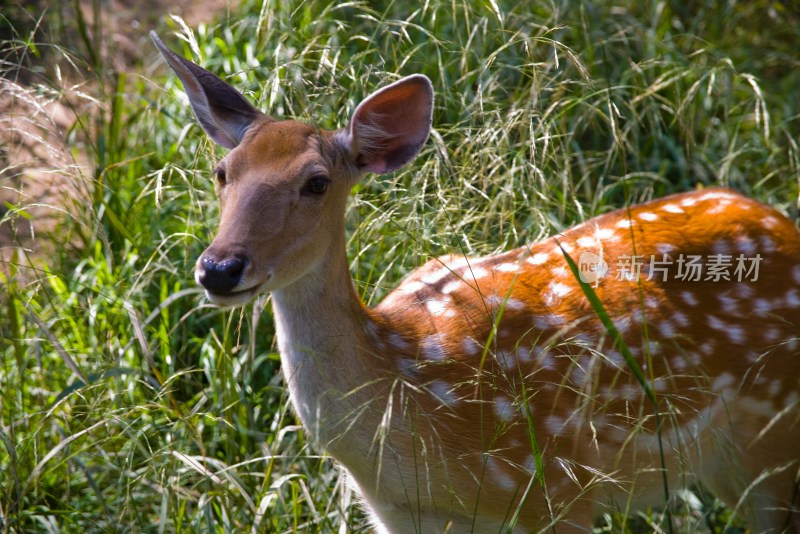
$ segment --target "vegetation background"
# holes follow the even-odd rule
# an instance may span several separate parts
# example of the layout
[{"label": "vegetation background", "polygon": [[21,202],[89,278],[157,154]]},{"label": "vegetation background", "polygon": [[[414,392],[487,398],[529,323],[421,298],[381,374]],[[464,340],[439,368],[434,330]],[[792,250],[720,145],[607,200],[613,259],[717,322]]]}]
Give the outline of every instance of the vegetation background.
[{"label": "vegetation background", "polygon": [[[148,531],[356,532],[368,530],[340,471],[310,445],[287,407],[267,299],[227,312],[209,306],[193,283],[192,264],[214,233],[217,211],[210,172],[221,153],[197,127],[177,79],[167,71],[146,35],[154,27],[173,48],[229,80],[269,113],[341,128],[363,96],[401,75],[422,71],[433,80],[437,93],[433,135],[414,165],[389,177],[369,177],[355,189],[348,217],[349,255],[357,289],[368,303],[376,303],[408,272],[432,256],[451,251],[489,253],[531,242],[603,212],[674,192],[719,185],[742,191],[797,218],[800,187],[800,55],[800,14],[795,3],[764,0],[617,1],[429,0],[416,3],[389,1],[249,0],[192,4],[202,23],[167,16],[158,2],[76,1],[4,3],[0,17],[0,517],[0,532]],[[674,529],[680,532],[736,532],[744,529],[714,498],[699,489],[674,495]],[[661,532],[667,528],[659,510],[634,513],[611,510],[597,520],[597,532]]]}]

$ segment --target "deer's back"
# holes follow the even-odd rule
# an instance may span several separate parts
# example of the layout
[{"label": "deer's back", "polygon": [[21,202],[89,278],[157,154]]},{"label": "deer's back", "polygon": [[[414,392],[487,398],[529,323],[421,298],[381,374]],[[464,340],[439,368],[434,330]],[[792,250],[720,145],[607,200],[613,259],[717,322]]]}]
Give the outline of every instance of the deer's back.
[{"label": "deer's back", "polygon": [[556,458],[563,454],[574,463],[630,472],[656,461],[655,410],[618,345],[614,344],[563,257],[566,251],[576,262],[619,332],[659,405],[668,447],[703,443],[702,429],[741,413],[753,427],[750,438],[769,425],[772,417],[797,401],[800,390],[800,234],[792,222],[775,210],[727,190],[715,189],[678,195],[603,215],[541,242],[496,256],[475,258],[453,256],[435,259],[413,273],[373,311],[369,335],[390,358],[392,372],[410,386],[408,416],[417,425],[427,425],[445,456],[459,458],[459,468],[449,467],[449,475],[463,487],[483,485],[484,500],[508,503],[508,494],[523,491],[543,457],[546,471],[561,471],[559,493],[576,481],[591,478],[586,470],[573,469],[574,479],[565,478]]}]

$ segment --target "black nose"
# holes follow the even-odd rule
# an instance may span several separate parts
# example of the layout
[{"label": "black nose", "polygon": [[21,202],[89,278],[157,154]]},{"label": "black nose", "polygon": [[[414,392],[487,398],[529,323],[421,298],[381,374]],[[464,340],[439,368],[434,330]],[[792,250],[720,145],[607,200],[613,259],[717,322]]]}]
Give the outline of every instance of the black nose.
[{"label": "black nose", "polygon": [[201,260],[202,271],[199,274],[199,283],[206,289],[215,293],[228,293],[239,284],[246,263],[245,259],[238,257],[229,258],[218,262],[214,257],[204,256]]}]

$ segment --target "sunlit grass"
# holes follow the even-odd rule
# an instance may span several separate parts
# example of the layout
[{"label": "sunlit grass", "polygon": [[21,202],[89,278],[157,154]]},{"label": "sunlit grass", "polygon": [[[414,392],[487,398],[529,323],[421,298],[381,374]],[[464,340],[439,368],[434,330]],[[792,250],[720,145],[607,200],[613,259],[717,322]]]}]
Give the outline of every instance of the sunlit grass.
[{"label": "sunlit grass", "polygon": [[[4,73],[21,66],[33,99],[62,99],[80,118],[66,135],[74,161],[59,164],[80,195],[54,237],[57,246],[43,256],[16,252],[0,270],[0,381],[5,389],[0,408],[0,528],[10,532],[64,530],[328,532],[368,530],[341,473],[309,443],[294,421],[280,377],[271,317],[263,300],[242,309],[223,311],[207,306],[192,279],[192,263],[213,235],[217,212],[210,173],[222,151],[210,144],[196,124],[176,78],[156,63],[156,52],[142,36],[145,63],[140,72],[120,72],[112,65],[113,47],[92,52],[102,21],[54,10],[38,33],[14,33],[4,46]],[[787,12],[772,13],[759,2],[707,2],[699,12],[662,3],[502,3],[435,0],[414,5],[400,3],[244,2],[226,23],[190,29],[177,19],[165,18],[158,29],[171,46],[239,87],[267,113],[313,122],[330,129],[343,126],[361,98],[385,82],[419,71],[433,79],[437,95],[433,134],[416,163],[389,177],[369,177],[355,189],[347,221],[352,272],[362,298],[374,305],[411,269],[444,252],[484,254],[520,246],[612,209],[672,192],[713,185],[731,186],[795,215],[799,180],[796,46],[800,24]],[[673,518],[679,532],[723,532],[728,513],[699,489],[681,496]],[[658,510],[599,518],[598,532],[645,532],[665,527]],[[24,198],[0,211],[4,223],[23,224],[28,207]],[[736,25],[743,18],[772,25],[774,31],[758,39]],[[7,187],[20,171],[4,165],[0,187]]]}]

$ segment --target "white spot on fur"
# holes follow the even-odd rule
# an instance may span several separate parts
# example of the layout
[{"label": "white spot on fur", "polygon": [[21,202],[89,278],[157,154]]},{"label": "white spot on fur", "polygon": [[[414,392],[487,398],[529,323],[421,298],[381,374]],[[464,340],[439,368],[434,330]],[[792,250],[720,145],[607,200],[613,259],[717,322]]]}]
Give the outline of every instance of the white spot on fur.
[{"label": "white spot on fur", "polygon": [[494,410],[497,418],[503,421],[508,422],[514,419],[517,413],[517,411],[511,401],[506,396],[496,396],[494,402]]},{"label": "white spot on fur", "polygon": [[570,243],[566,242],[559,242],[555,249],[556,254],[563,254],[563,252],[567,252],[565,253],[570,254],[574,251],[574,248]]},{"label": "white spot on fur", "polygon": [[549,352],[546,348],[533,347],[533,351],[536,359],[540,368],[547,370],[552,371],[556,369],[556,363],[554,358]]},{"label": "white spot on fur", "polygon": [[461,343],[461,347],[464,354],[468,356],[474,356],[482,352],[483,348],[476,340],[470,337],[465,337]]},{"label": "white spot on fur", "polygon": [[743,283],[737,283],[735,287],[734,291],[737,297],[747,300],[751,298],[755,295],[755,290],[749,284]]},{"label": "white spot on fur", "polygon": [[744,413],[753,414],[757,414],[766,418],[771,418],[775,417],[775,405],[769,400],[755,398],[751,396],[743,396],[738,399],[738,403]]},{"label": "white spot on fur", "polygon": [[669,383],[667,379],[663,377],[659,377],[661,378],[656,378],[653,382],[654,389],[658,392],[663,392],[667,391],[669,387]]},{"label": "white spot on fur", "polygon": [[489,275],[489,271],[485,269],[478,267],[471,268],[466,268],[464,278],[469,279],[477,280],[481,278],[485,277]]},{"label": "white spot on fur", "polygon": [[618,331],[622,334],[627,333],[630,328],[633,321],[631,317],[627,316],[628,317],[622,317],[615,320],[614,323]]},{"label": "white spot on fur", "polygon": [[570,293],[574,289],[570,286],[559,282],[551,282],[549,286],[550,291],[552,292],[554,296],[559,297],[563,297]]},{"label": "white spot on fur", "polygon": [[760,251],[763,252],[770,253],[775,252],[776,248],[776,242],[768,236],[762,235],[759,237]]},{"label": "white spot on fur", "polygon": [[752,306],[753,312],[757,315],[762,316],[766,316],[771,313],[773,309],[772,305],[768,299],[764,298],[759,298],[752,301]]},{"label": "white spot on fur", "polygon": [[411,281],[401,284],[396,290],[409,293],[415,293],[421,289],[425,288],[425,284],[423,282],[414,280],[416,281]]},{"label": "white spot on fur", "polygon": [[694,293],[689,291],[684,291],[681,293],[681,297],[686,304],[690,306],[695,306],[699,304],[698,300]]},{"label": "white spot on fur", "polygon": [[607,350],[604,355],[606,360],[613,366],[619,369],[624,368],[625,362],[624,358],[620,352],[616,350]]},{"label": "white spot on fur", "polygon": [[496,458],[490,456],[487,460],[486,466],[487,478],[486,482],[495,484],[504,491],[511,491],[518,488],[519,484],[514,479],[503,467],[503,462]]},{"label": "white spot on fur", "polygon": [[570,379],[576,387],[581,388],[586,385],[587,380],[589,376],[585,368],[581,368],[581,366],[575,364],[572,370],[570,375]]},{"label": "white spot on fur", "polygon": [[731,387],[736,381],[736,377],[732,374],[727,372],[723,372],[715,378],[712,384],[712,390],[718,392],[725,390]]},{"label": "white spot on fur", "polygon": [[662,337],[666,338],[670,338],[674,336],[676,331],[674,325],[670,321],[666,320],[659,321],[656,325]]},{"label": "white spot on fur", "polygon": [[401,335],[397,333],[391,333],[388,340],[389,344],[393,349],[401,351],[405,351],[410,350],[411,346],[410,342]]},{"label": "white spot on fur", "polygon": [[608,239],[610,240],[616,238],[616,234],[613,229],[607,228],[598,228],[594,234],[597,239],[604,240]]},{"label": "white spot on fur", "polygon": [[768,395],[771,397],[776,397],[780,392],[782,388],[782,382],[776,379],[772,381],[768,387]]},{"label": "white spot on fur", "polygon": [[419,279],[424,283],[430,285],[435,285],[446,277],[451,274],[451,270],[448,268],[442,268],[425,274]]},{"label": "white spot on fur", "polygon": [[718,331],[725,332],[729,327],[729,325],[717,317],[712,315],[707,315],[707,325],[711,328]]},{"label": "white spot on fur", "polygon": [[800,265],[796,265],[792,267],[792,278],[796,284],[800,284]]},{"label": "white spot on fur", "polygon": [[765,217],[761,220],[761,224],[765,229],[770,230],[774,228],[778,225],[780,221],[775,217],[770,215]]},{"label": "white spot on fur", "polygon": [[598,244],[594,237],[585,236],[580,238],[576,242],[578,246],[586,248],[595,248]]},{"label": "white spot on fur", "polygon": [[511,273],[519,271],[520,267],[517,263],[505,263],[496,267],[495,270],[501,272],[506,272]]},{"label": "white spot on fur", "polygon": [[620,219],[615,225],[617,228],[626,229],[631,227],[632,223],[633,222],[628,219]]},{"label": "white spot on fur", "polygon": [[449,304],[451,303],[450,299],[429,299],[425,304],[427,309],[429,313],[435,317],[438,316],[451,316],[455,313],[449,308]]},{"label": "white spot on fur", "polygon": [[697,203],[698,199],[694,197],[688,197],[683,199],[682,199],[680,203],[682,207],[689,207],[694,205]]},{"label": "white spot on fur", "polygon": [[672,314],[672,318],[680,327],[685,328],[689,326],[690,322],[686,314],[680,311],[677,311]]},{"label": "white spot on fur", "polygon": [[439,333],[435,334],[432,334],[423,339],[422,346],[423,355],[426,359],[436,361],[441,361],[445,359],[447,355],[443,345],[443,343],[446,338],[444,334]]},{"label": "white spot on fur", "polygon": [[720,200],[717,205],[707,211],[707,214],[715,214],[724,212],[731,203],[731,200]]},{"label": "white spot on fur", "polygon": [[549,260],[549,255],[545,253],[537,253],[526,259],[526,262],[532,265],[540,265],[545,263]]},{"label": "white spot on fur", "polygon": [[731,255],[730,243],[723,239],[719,240],[715,240],[711,247],[713,254],[718,255]]},{"label": "white spot on fur", "polygon": [[511,352],[501,349],[496,352],[495,357],[498,363],[505,371],[509,371],[513,369],[517,366],[517,362],[515,354],[512,354]]},{"label": "white spot on fur", "polygon": [[428,388],[431,393],[446,406],[451,407],[458,403],[458,399],[450,384],[442,380],[436,380],[429,384]]},{"label": "white spot on fur", "polygon": [[[699,346],[700,351],[703,356],[709,356],[714,354],[716,344],[714,340],[708,340]],[[692,360],[693,365],[700,365],[701,362],[698,360]]]},{"label": "white spot on fur", "polygon": [[643,393],[640,385],[636,384],[629,384],[621,384],[617,391],[619,397],[625,400],[632,401],[640,398]]},{"label": "white spot on fur", "polygon": [[729,203],[735,200],[739,200],[739,197],[723,191],[708,191],[700,195],[699,200],[706,201],[711,200],[726,201]]},{"label": "white spot on fur", "polygon": [[677,205],[675,204],[670,203],[662,206],[661,209],[662,210],[669,213],[681,214],[685,213],[683,209]]},{"label": "white spot on fur", "polygon": [[663,255],[670,255],[674,253],[677,249],[677,247],[671,244],[665,243],[660,243],[656,245],[656,249],[659,254],[662,255],[662,258],[658,258],[659,261],[663,260]]},{"label": "white spot on fur", "polygon": [[547,430],[549,434],[554,435],[561,435],[565,430],[566,424],[563,418],[555,415],[548,415],[545,419],[544,423]]},{"label": "white spot on fur", "polygon": [[534,323],[537,328],[544,330],[556,327],[560,327],[564,325],[565,321],[563,317],[559,315],[555,314],[547,314],[545,315],[539,315],[534,317]]},{"label": "white spot on fur", "polygon": [[738,237],[736,240],[736,246],[739,253],[743,254],[748,257],[754,257],[757,251],[757,247],[755,242],[751,239],[747,237]]},{"label": "white spot on fur", "polygon": [[526,471],[532,475],[536,473],[536,463],[533,454],[529,454],[523,466]]},{"label": "white spot on fur", "polygon": [[441,294],[448,295],[459,289],[462,285],[462,282],[459,280],[453,280],[444,285],[441,290]]},{"label": "white spot on fur", "polygon": [[755,363],[759,361],[762,355],[757,352],[753,351],[747,351],[745,355],[746,358],[749,363]]},{"label": "white spot on fur", "polygon": [[763,335],[764,340],[768,343],[772,343],[776,342],[780,339],[781,333],[780,329],[774,326],[766,329]]},{"label": "white spot on fur", "polygon": [[796,308],[800,307],[800,295],[798,295],[798,290],[794,288],[786,292],[785,298],[785,302],[787,307],[792,308]]},{"label": "white spot on fur", "polygon": [[447,262],[446,266],[452,270],[459,269],[463,267],[467,266],[476,261],[475,259],[464,256],[460,256],[456,260]]},{"label": "white spot on fur", "polygon": [[658,219],[658,215],[655,214],[651,212],[643,212],[638,214],[638,218],[645,221],[654,221]]},{"label": "white spot on fur", "polygon": [[408,377],[412,377],[416,376],[418,369],[418,364],[415,360],[407,358],[401,358],[397,360],[397,364],[399,369],[402,374]]},{"label": "white spot on fur", "polygon": [[526,308],[525,302],[521,300],[513,298],[508,298],[506,301],[506,308],[518,311],[523,310]]},{"label": "white spot on fur", "polygon": [[722,306],[722,310],[727,314],[732,315],[737,315],[739,311],[738,308],[740,302],[736,299],[732,298],[725,295],[718,295],[717,297],[720,302]]},{"label": "white spot on fur", "polygon": [[727,331],[728,337],[733,344],[740,345],[744,344],[746,337],[746,333],[745,329],[740,326],[736,325],[730,325]]},{"label": "white spot on fur", "polygon": [[529,363],[531,360],[531,348],[524,346],[519,346],[517,349],[516,354],[518,361],[525,363]]},{"label": "white spot on fur", "polygon": [[547,306],[555,306],[561,299],[572,291],[572,287],[569,286],[560,282],[551,282],[549,285],[549,290],[544,296],[544,301]]},{"label": "white spot on fur", "polygon": [[488,306],[493,309],[515,310],[519,311],[525,309],[525,303],[520,300],[511,297],[505,298],[498,295],[490,295],[485,299]]}]

